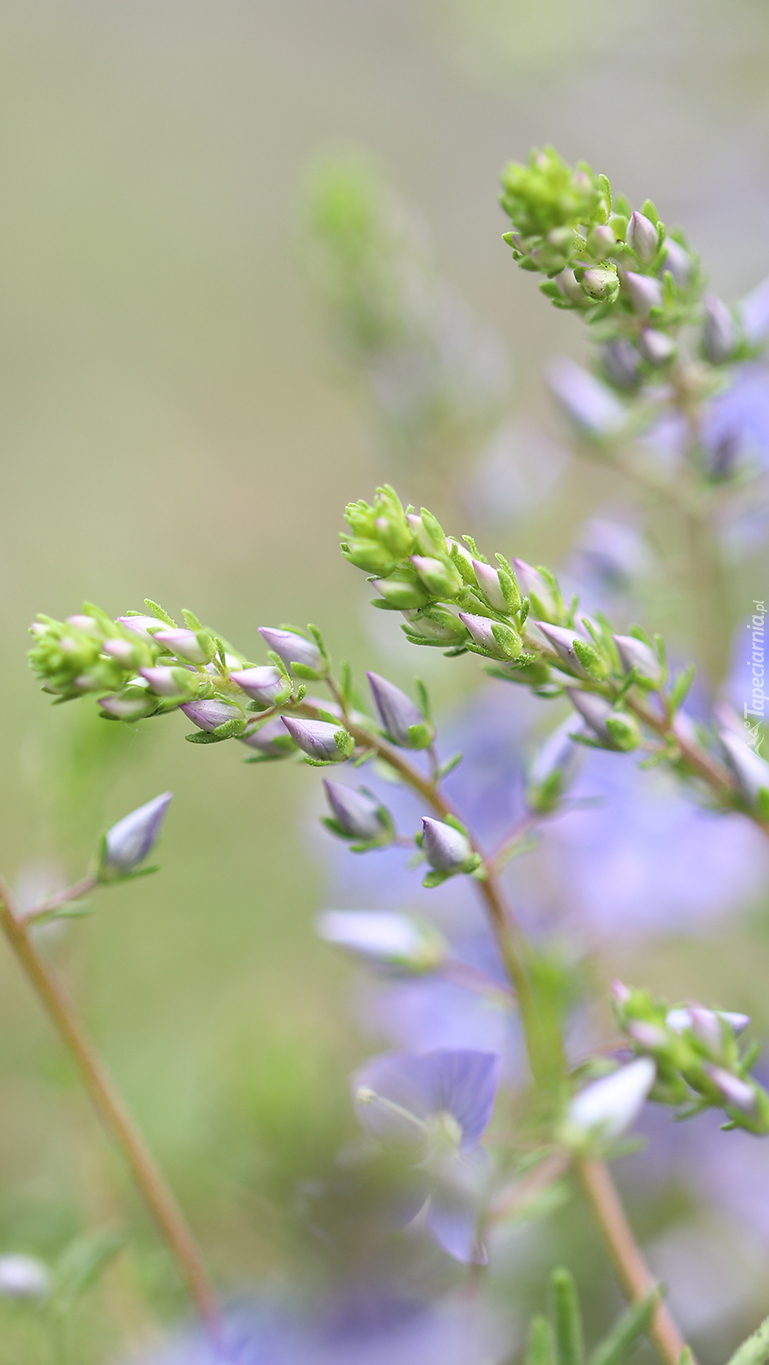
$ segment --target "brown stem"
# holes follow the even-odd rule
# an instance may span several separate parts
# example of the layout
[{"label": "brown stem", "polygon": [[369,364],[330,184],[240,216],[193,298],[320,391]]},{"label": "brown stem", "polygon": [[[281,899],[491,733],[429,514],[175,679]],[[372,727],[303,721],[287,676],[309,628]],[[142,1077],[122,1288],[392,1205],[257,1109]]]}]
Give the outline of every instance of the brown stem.
[{"label": "brown stem", "polygon": [[[485,903],[490,923],[518,999],[530,1063],[535,1080],[548,1078],[555,1068],[562,1076],[562,1044],[552,1038],[552,1031],[540,1029],[537,1014],[537,1002],[527,966],[528,953],[523,935],[517,930],[496,878],[486,863],[486,875],[476,883]],[[655,1283],[632,1232],[607,1166],[602,1161],[578,1159],[575,1167],[596,1219],[607,1242],[622,1285],[630,1300],[636,1302],[646,1297]],[[397,748],[384,739],[346,718],[346,727],[360,745],[372,750],[401,776],[404,782],[417,792],[436,813],[444,818],[454,811],[436,783],[429,780],[410,763]],[[661,1304],[656,1310],[650,1328],[650,1336],[666,1365],[677,1365],[685,1343],[668,1310]],[[555,1154],[531,1175],[532,1195],[561,1174],[568,1164],[568,1158]],[[316,714],[316,708],[303,703],[295,709],[309,715]],[[543,1056],[543,1045],[551,1054]]]},{"label": "brown stem", "polygon": [[56,893],[38,905],[24,911],[16,909],[15,916],[18,923],[26,925],[45,916],[55,909],[71,902],[87,894],[98,885],[97,877],[89,875],[78,882]]},{"label": "brown stem", "polygon": [[[636,1303],[647,1297],[656,1283],[647,1266],[630,1226],[622,1203],[606,1163],[592,1158],[581,1157],[575,1160],[574,1169],[586,1199],[602,1232],[613,1261],[617,1275],[629,1299]],[[649,1334],[661,1358],[669,1365],[679,1365],[680,1358],[687,1345],[667,1307],[660,1302],[655,1309],[649,1328]]]},{"label": "brown stem", "polygon": [[6,887],[0,881],[0,918],[7,940],[78,1068],[103,1123],[121,1148],[141,1194],[174,1256],[215,1346],[221,1349],[221,1322],[216,1298],[192,1234],[182,1212],[113,1082],[77,1019],[63,986],[50,966],[38,952],[26,928],[17,915]]},{"label": "brown stem", "polygon": [[543,1160],[514,1184],[510,1189],[504,1190],[491,1206],[487,1219],[487,1224],[494,1224],[504,1220],[522,1211],[539,1194],[546,1189],[567,1172],[571,1164],[570,1154],[563,1152],[555,1152]]}]

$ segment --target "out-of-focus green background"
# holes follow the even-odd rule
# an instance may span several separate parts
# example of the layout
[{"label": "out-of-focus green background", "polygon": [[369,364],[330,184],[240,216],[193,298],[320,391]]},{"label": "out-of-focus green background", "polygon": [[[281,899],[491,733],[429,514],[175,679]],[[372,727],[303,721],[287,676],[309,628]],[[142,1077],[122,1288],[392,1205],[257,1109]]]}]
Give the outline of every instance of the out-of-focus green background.
[{"label": "out-of-focus green background", "polygon": [[[257,625],[285,620],[322,622],[332,647],[387,670],[387,654],[369,635],[362,579],[343,564],[335,545],[343,504],[389,474],[407,498],[420,502],[425,474],[394,469],[373,434],[364,395],[344,384],[302,272],[301,189],[309,161],[331,145],[361,146],[430,224],[441,268],[511,349],[518,413],[546,412],[541,366],[554,349],[581,354],[577,324],[545,305],[529,277],[511,268],[495,194],[499,166],[534,143],[554,142],[567,158],[587,158],[637,201],[651,194],[666,221],[683,221],[725,296],[745,291],[769,268],[769,11],[762,0],[414,0],[185,0],[27,0],[0,5],[0,623],[3,645],[1,864],[7,877],[34,880],[56,863],[78,876],[103,826],[166,788],[176,793],[162,843],[162,875],[103,893],[97,915],[68,930],[54,950],[114,1070],[191,1215],[217,1276],[231,1287],[307,1264],[294,1191],[345,1126],[347,1069],[359,1054],[346,1015],[347,972],[311,936],[324,878],[302,836],[316,777],[298,766],[247,768],[230,745],[207,751],[183,743],[183,718],[127,734],[42,698],[25,666],[26,626],[38,609],[63,617],[89,597],[116,614],[152,595],[175,613],[183,604],[255,653]],[[181,1309],[175,1283],[14,962],[0,953],[0,1248],[54,1255],[74,1232],[120,1224],[131,1209],[140,1239],[84,1306],[72,1340],[77,1365],[105,1360],[118,1343],[152,1336],[145,1289],[161,1317]],[[535,522],[520,528],[514,552],[554,561],[568,548],[572,515],[604,497],[600,478],[575,466]],[[22,1315],[4,1315],[0,1362],[24,1365],[46,1360],[44,1336]],[[471,682],[468,669],[444,673],[431,662],[431,681],[439,700]],[[407,678],[400,652],[388,671]]]}]

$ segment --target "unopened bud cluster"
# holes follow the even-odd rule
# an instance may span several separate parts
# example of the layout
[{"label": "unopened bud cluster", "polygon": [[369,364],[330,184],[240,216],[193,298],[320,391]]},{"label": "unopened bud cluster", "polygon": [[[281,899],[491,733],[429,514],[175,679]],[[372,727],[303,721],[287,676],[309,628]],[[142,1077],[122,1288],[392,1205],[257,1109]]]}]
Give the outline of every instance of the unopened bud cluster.
[{"label": "unopened bud cluster", "polygon": [[[599,380],[574,365],[553,377],[553,389],[567,414],[583,434],[596,441],[610,440],[622,430],[634,435],[655,410],[674,400],[663,387],[675,368],[677,392],[685,393],[688,406],[705,400],[720,386],[719,368],[749,357],[754,349],[738,315],[714,294],[703,297],[703,280],[698,261],[678,230],[669,233],[650,199],[635,211],[624,195],[613,193],[609,179],[582,162],[572,169],[552,148],[532,151],[528,163],[510,162],[502,172],[501,205],[513,224],[504,237],[520,267],[544,276],[540,288],[556,307],[580,312],[601,345],[596,357]],[[636,397],[644,403],[635,410],[613,398],[612,389],[627,400]]]},{"label": "unopened bud cluster", "polygon": [[750,1047],[741,1055],[738,1037],[751,1021],[747,1016],[733,1012],[717,1011],[693,1004],[671,1008],[645,991],[630,989],[621,983],[614,983],[614,1007],[618,1023],[637,1056],[652,1059],[656,1069],[656,1078],[649,1097],[659,1103],[678,1108],[680,1117],[690,1117],[708,1108],[724,1108],[730,1127],[741,1127],[757,1134],[769,1134],[769,1096],[749,1073],[758,1049]]}]

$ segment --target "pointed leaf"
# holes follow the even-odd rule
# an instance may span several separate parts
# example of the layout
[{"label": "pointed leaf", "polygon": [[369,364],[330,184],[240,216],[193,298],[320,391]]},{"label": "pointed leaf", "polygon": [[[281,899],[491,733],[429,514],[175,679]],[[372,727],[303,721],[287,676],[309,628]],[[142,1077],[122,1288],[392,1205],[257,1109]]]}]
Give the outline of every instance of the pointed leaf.
[{"label": "pointed leaf", "polygon": [[551,1310],[555,1334],[556,1354],[558,1365],[582,1365],[584,1354],[581,1312],[574,1278],[566,1268],[558,1268],[553,1271],[550,1282]]},{"label": "pointed leaf", "polygon": [[660,1298],[660,1289],[656,1286],[653,1291],[644,1299],[630,1308],[617,1322],[591,1355],[589,1365],[623,1365],[648,1327],[657,1304]]},{"label": "pointed leaf", "polygon": [[767,1317],[753,1334],[738,1348],[729,1361],[727,1365],[762,1365],[769,1357],[769,1317]]}]

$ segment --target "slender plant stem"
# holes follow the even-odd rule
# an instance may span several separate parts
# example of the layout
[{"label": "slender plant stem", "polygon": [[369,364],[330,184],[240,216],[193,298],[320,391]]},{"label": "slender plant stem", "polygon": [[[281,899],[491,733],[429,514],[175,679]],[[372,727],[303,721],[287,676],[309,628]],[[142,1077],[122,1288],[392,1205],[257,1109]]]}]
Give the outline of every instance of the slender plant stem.
[{"label": "slender plant stem", "polygon": [[[592,1158],[581,1157],[575,1160],[574,1170],[589,1206],[602,1232],[613,1260],[617,1275],[628,1297],[635,1302],[646,1298],[656,1283],[648,1268],[631,1229],[622,1203],[606,1163]],[[661,1358],[669,1365],[679,1365],[681,1355],[687,1346],[670,1312],[662,1302],[655,1309],[649,1328],[649,1334]]]},{"label": "slender plant stem", "polygon": [[[514,923],[495,875],[485,863],[485,875],[477,880],[478,890],[485,904],[491,926],[517,996],[530,1062],[535,1080],[552,1069],[555,1062],[562,1072],[563,1054],[548,1059],[541,1056],[541,1043],[553,1045],[552,1033],[541,1035],[538,1026],[536,996],[532,989],[527,963],[530,956],[524,936]],[[631,1301],[638,1302],[646,1297],[655,1283],[633,1234],[606,1163],[596,1160],[578,1159],[575,1168],[597,1223],[607,1243],[622,1286]],[[370,749],[396,771],[405,783],[424,799],[431,809],[444,818],[456,814],[436,783],[424,776],[394,745],[354,722],[345,714],[345,726],[360,745]],[[655,1311],[649,1333],[665,1365],[677,1365],[685,1343],[668,1310],[662,1304]],[[546,1168],[532,1184],[541,1189],[565,1170],[570,1162],[560,1154],[554,1154]],[[317,709],[302,702],[295,710],[315,716]]]},{"label": "slender plant stem", "polygon": [[221,1322],[216,1297],[192,1234],[181,1210],[107,1071],[76,1017],[66,991],[53,970],[38,951],[27,929],[18,916],[7,888],[0,881],[0,919],[8,942],[76,1064],[102,1121],[121,1149],[145,1203],[172,1252],[216,1348],[221,1350]]},{"label": "slender plant stem", "polygon": [[24,911],[17,908],[14,913],[18,923],[26,925],[43,917],[55,909],[86,895],[98,885],[98,879],[94,876],[90,875],[51,896],[44,901],[28,910]]}]

